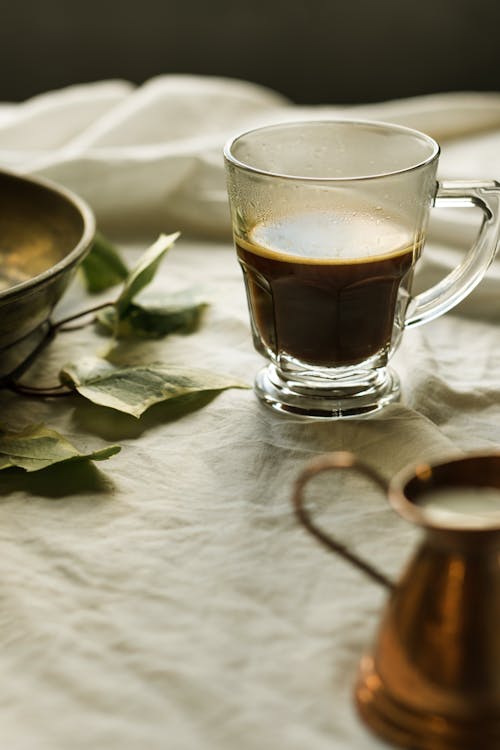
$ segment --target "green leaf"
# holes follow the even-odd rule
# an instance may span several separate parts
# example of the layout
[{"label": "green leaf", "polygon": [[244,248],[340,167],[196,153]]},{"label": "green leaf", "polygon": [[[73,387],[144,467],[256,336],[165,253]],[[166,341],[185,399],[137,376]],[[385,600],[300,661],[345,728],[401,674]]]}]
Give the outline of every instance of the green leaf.
[{"label": "green leaf", "polygon": [[199,369],[178,367],[159,363],[134,366],[118,366],[102,359],[88,358],[66,366],[60,373],[61,381],[75,388],[84,397],[97,404],[130,414],[138,418],[153,404],[185,395],[205,391],[219,391],[230,388],[247,388],[247,385],[226,376]]},{"label": "green leaf", "polygon": [[125,312],[123,318],[119,319],[115,307],[107,308],[99,313],[97,317],[100,324],[119,337],[160,338],[172,333],[191,333],[198,328],[206,303],[200,301],[192,294],[183,292],[163,295],[161,299],[145,299],[131,303]]},{"label": "green leaf", "polygon": [[97,231],[94,241],[93,247],[82,263],[81,268],[82,269],[87,290],[91,293],[95,293],[100,292],[124,281],[128,276],[129,272],[117,249],[101,234]]},{"label": "green leaf", "polygon": [[170,235],[160,235],[156,242],[146,250],[135,267],[128,276],[121,293],[115,303],[115,306],[119,320],[123,318],[127,309],[130,305],[132,301],[143,288],[149,284],[154,277],[164,255],[174,244],[180,233],[178,232]]},{"label": "green leaf", "polygon": [[17,433],[4,431],[0,431],[0,470],[11,467],[20,467],[29,472],[36,471],[58,463],[74,460],[104,460],[115,454],[121,450],[120,446],[114,445],[89,453],[82,453],[60,434],[41,425],[32,425]]}]

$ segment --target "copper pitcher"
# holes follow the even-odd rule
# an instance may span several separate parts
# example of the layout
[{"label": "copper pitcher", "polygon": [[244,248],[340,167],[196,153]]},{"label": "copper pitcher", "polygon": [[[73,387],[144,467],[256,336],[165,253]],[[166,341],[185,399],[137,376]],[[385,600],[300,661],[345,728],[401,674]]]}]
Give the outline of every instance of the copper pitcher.
[{"label": "copper pitcher", "polygon": [[[377,472],[350,453],[340,452],[319,457],[308,464],[296,482],[293,501],[297,518],[321,543],[353,564],[378,583],[388,588],[390,592],[373,650],[362,658],[355,690],[355,700],[361,718],[376,734],[395,745],[414,750],[500,750],[500,453],[473,454],[434,464],[425,463],[403,470],[388,483]],[[367,476],[387,494],[392,508],[402,517],[425,530],[422,541],[399,582],[395,584],[389,578],[320,528],[311,518],[304,501],[304,486],[314,475],[332,469],[351,469]],[[458,493],[467,489],[471,496],[478,496],[486,488],[498,488],[498,514],[471,521],[466,514],[451,520],[436,518],[419,503],[430,492],[450,491]]]}]

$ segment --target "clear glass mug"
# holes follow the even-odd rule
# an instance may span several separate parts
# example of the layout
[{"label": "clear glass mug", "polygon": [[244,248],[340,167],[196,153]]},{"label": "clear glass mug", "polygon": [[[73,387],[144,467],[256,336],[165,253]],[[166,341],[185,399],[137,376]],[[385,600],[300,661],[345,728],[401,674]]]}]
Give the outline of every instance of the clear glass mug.
[{"label": "clear glass mug", "polygon": [[[436,181],[440,146],[428,135],[399,125],[362,121],[332,120],[291,123],[261,127],[234,137],[224,148],[227,184],[235,246],[245,281],[254,346],[270,362],[256,375],[255,388],[260,399],[277,411],[316,418],[355,417],[373,412],[400,398],[399,377],[387,364],[399,343],[404,329],[425,323],[449,310],[469,294],[480,281],[496,253],[500,232],[500,185],[494,181]],[[412,297],[412,276],[424,245],[430,207],[474,206],[482,208],[484,219],[477,240],[460,264],[435,287]]]}]

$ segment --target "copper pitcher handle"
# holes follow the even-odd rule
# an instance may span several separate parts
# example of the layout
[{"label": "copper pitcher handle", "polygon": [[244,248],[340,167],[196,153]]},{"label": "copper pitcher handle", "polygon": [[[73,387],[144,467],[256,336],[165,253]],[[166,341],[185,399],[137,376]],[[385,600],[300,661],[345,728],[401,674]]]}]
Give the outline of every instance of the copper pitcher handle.
[{"label": "copper pitcher handle", "polygon": [[333,469],[350,469],[366,476],[387,494],[387,483],[373,468],[359,460],[352,452],[333,452],[316,458],[309,462],[296,480],[292,500],[296,516],[303,526],[327,548],[339,555],[363,572],[376,582],[392,590],[396,586],[387,576],[324,531],[312,521],[304,503],[303,492],[308,481],[317,474]]}]

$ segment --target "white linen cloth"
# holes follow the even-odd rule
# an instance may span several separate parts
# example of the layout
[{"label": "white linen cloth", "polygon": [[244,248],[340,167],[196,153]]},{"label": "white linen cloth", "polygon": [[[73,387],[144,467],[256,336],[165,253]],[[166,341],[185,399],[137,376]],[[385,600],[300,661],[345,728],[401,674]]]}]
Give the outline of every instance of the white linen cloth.
[{"label": "white linen cloth", "polygon": [[268,122],[337,116],[387,119],[424,130],[441,142],[459,138],[474,139],[474,148],[452,148],[442,156],[442,168],[447,176],[475,176],[491,172],[500,160],[491,132],[500,128],[500,97],[496,94],[450,94],[356,107],[325,106],[297,108],[276,93],[246,82],[186,76],[166,76],[154,79],[137,89],[121,81],[76,86],[37,97],[21,105],[0,110],[0,164],[18,171],[47,176],[72,188],[91,203],[102,227],[115,232],[163,229],[170,223],[206,237],[208,233],[228,235],[229,229],[221,149],[226,139],[237,131]]},{"label": "white linen cloth", "polygon": [[[0,474],[0,546],[3,561],[0,594],[1,745],[12,750],[313,750],[372,750],[382,746],[358,721],[350,699],[359,659],[373,639],[385,595],[353,568],[323,551],[295,522],[289,505],[293,481],[307,458],[335,448],[354,450],[388,477],[410,461],[500,445],[500,276],[495,262],[483,284],[457,310],[421,328],[406,332],[393,364],[403,380],[404,401],[372,419],[325,423],[280,418],[259,405],[251,390],[227,390],[198,410],[181,415],[174,404],[154,407],[139,421],[74,399],[42,402],[1,392],[2,423],[14,428],[43,421],[85,449],[120,441],[123,451],[102,465],[60,467],[33,475]],[[137,88],[121,81],[78,86],[0,108],[0,166],[50,177],[78,191],[94,207],[101,228],[117,238],[130,260],[161,231],[184,230],[184,235],[161,266],[158,288],[203,287],[210,305],[199,333],[133,345],[129,355],[134,361],[161,360],[222,370],[250,382],[261,363],[251,344],[242,279],[229,241],[221,147],[231,133],[264,121],[352,114],[410,124],[433,134],[442,144],[441,177],[500,178],[500,95],[472,93],[440,95],[360,107],[296,107],[277,94],[244,82],[166,75]],[[377,491],[353,476],[318,483],[316,493],[324,521],[346,542],[396,579],[419,534],[397,518]],[[458,210],[435,226],[426,249],[420,284],[430,283],[455,264],[472,236]],[[106,346],[91,328],[58,337],[30,372],[30,378],[53,382],[60,365]],[[75,310],[84,304],[84,290],[76,283],[62,301],[61,310]]]}]

